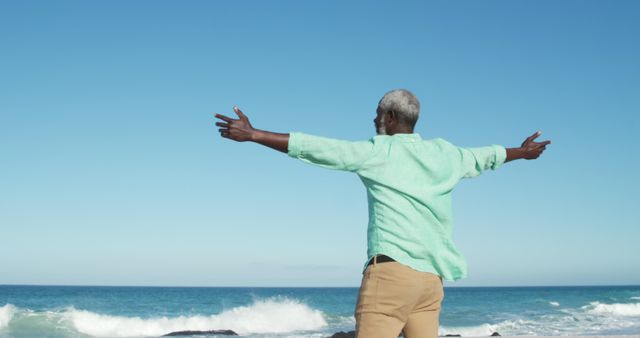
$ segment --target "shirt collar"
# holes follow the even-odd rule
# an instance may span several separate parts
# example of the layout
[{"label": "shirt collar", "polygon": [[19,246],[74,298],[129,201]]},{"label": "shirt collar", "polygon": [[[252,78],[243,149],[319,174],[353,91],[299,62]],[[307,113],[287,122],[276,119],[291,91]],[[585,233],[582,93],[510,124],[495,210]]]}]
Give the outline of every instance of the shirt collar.
[{"label": "shirt collar", "polygon": [[412,134],[404,133],[399,133],[391,136],[391,137],[401,139],[404,141],[409,142],[416,142],[421,140],[421,136],[417,133],[410,133]]},{"label": "shirt collar", "polygon": [[412,134],[404,133],[399,133],[392,135],[392,137],[396,137],[409,138],[419,139],[420,137],[421,136],[417,133],[410,133]]},{"label": "shirt collar", "polygon": [[379,136],[386,137],[390,137],[394,138],[401,139],[404,141],[413,142],[420,141],[421,137],[419,133],[410,133],[412,134],[406,133],[396,133],[398,134],[390,135],[377,135],[374,137],[381,137]]}]

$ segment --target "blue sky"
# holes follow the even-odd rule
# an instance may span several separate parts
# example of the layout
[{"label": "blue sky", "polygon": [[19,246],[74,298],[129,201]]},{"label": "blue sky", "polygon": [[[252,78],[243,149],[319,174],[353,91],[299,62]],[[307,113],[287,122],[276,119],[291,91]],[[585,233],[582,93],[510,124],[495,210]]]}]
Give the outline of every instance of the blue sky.
[{"label": "blue sky", "polygon": [[367,139],[375,134],[373,122],[377,100],[392,88],[409,88],[420,98],[423,107],[416,130],[424,139],[442,137],[459,146],[501,145],[515,147],[537,130],[552,143],[538,160],[509,162],[495,171],[459,183],[454,194],[454,240],[469,262],[469,278],[449,286],[640,284],[638,200],[638,112],[640,105],[639,3],[635,1],[450,1],[444,2],[243,1],[13,1],[0,4],[0,284],[196,285],[211,286],[358,286],[365,257],[367,212],[365,191],[356,175],[311,166],[256,144],[233,142],[219,137],[213,113],[232,115],[232,105],[240,106],[256,128],[282,132],[296,131],[349,140]]}]

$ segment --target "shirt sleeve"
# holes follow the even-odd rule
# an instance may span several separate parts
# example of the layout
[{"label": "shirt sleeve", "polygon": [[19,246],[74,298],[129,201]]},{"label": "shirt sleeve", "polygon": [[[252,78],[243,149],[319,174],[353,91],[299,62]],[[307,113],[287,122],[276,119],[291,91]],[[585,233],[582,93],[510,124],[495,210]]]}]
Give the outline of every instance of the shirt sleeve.
[{"label": "shirt sleeve", "polygon": [[489,146],[468,148],[461,147],[457,147],[460,156],[461,166],[461,178],[469,178],[477,176],[489,169],[494,170],[498,169],[506,160],[506,148],[501,145],[494,144]]},{"label": "shirt sleeve", "polygon": [[289,132],[288,155],[301,160],[307,163],[330,169],[350,171],[356,171],[361,168],[365,161],[371,157],[374,144],[372,140],[364,141],[350,141],[334,139],[306,134],[299,132]]}]

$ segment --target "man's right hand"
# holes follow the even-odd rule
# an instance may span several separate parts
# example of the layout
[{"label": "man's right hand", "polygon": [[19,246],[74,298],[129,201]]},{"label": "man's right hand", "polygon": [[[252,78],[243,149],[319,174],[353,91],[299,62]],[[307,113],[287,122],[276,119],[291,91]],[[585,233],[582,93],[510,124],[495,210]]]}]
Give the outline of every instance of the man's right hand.
[{"label": "man's right hand", "polygon": [[518,159],[527,159],[529,160],[538,158],[546,148],[546,145],[552,143],[549,140],[541,142],[537,142],[533,141],[542,133],[538,131],[525,139],[520,148],[506,148],[506,157],[505,162],[507,162]]},{"label": "man's right hand", "polygon": [[537,132],[530,136],[525,139],[521,146],[522,158],[527,159],[535,159],[539,157],[546,148],[546,146],[552,142],[549,140],[541,142],[534,142],[535,138],[541,135],[541,131],[537,131]]}]

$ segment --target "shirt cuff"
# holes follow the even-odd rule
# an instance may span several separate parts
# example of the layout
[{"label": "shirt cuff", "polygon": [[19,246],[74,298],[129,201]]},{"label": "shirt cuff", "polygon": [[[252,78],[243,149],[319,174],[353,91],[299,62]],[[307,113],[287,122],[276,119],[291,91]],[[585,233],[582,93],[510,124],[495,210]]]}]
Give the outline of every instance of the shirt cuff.
[{"label": "shirt cuff", "polygon": [[301,137],[301,133],[297,132],[290,132],[289,135],[288,147],[288,151],[287,153],[289,156],[297,158],[301,155],[302,151],[301,143],[302,143]]},{"label": "shirt cuff", "polygon": [[495,150],[496,155],[496,159],[494,165],[492,169],[495,170],[501,167],[504,163],[506,159],[507,156],[505,147],[501,145],[494,144],[493,146]]}]

